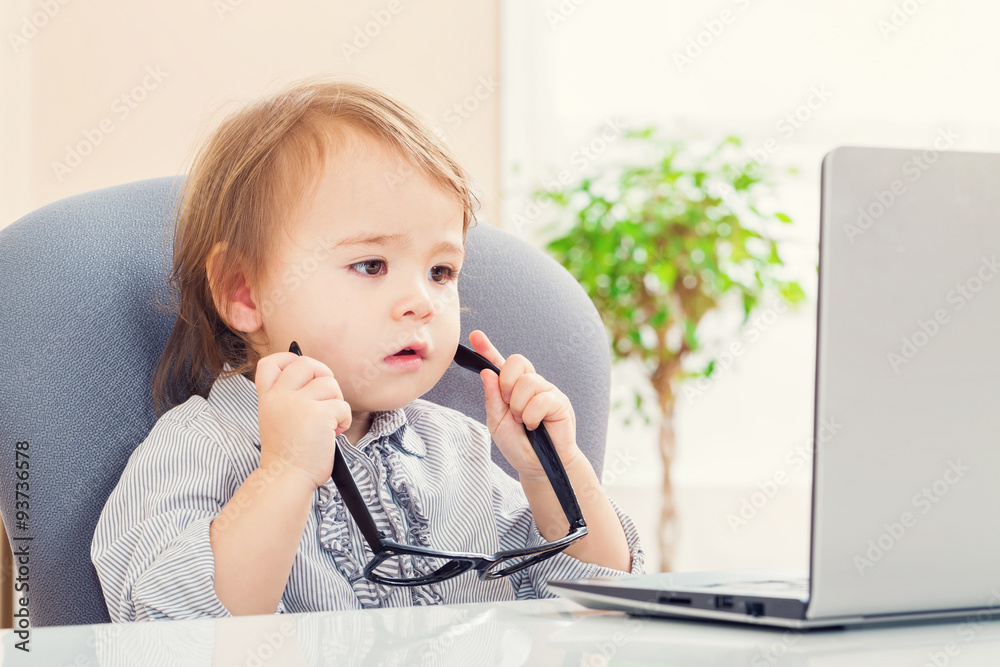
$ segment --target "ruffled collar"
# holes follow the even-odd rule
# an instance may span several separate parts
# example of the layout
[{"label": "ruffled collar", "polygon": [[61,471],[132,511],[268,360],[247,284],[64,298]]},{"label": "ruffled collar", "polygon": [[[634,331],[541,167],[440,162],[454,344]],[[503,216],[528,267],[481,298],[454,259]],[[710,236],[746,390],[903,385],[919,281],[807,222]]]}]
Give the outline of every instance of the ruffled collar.
[{"label": "ruffled collar", "polygon": [[421,438],[408,428],[409,423],[405,408],[399,408],[394,410],[371,412],[372,418],[368,433],[360,439],[356,445],[357,449],[362,450],[372,442],[384,440],[397,447],[408,454],[420,457],[426,456],[426,448]]},{"label": "ruffled collar", "polygon": [[[413,487],[400,459],[402,453],[407,452],[405,433],[410,432],[405,423],[388,435],[370,440],[368,455],[355,451],[344,456],[356,480],[368,473],[359,459],[367,457],[374,466],[374,478],[371,485],[359,486],[379,530],[388,540],[431,549],[429,524],[420,496]],[[374,554],[349,514],[338,490],[331,480],[317,490],[316,508],[319,518],[317,537],[322,547],[330,552],[337,567],[350,584],[362,608],[399,606],[400,596],[408,596],[410,605],[418,606],[444,603],[439,584],[405,587],[382,585],[365,579],[363,570]],[[415,570],[425,572],[432,568],[421,557],[405,556],[402,562],[405,576],[413,576]],[[384,498],[383,479],[387,485],[392,498]],[[379,499],[373,498],[372,491],[379,494]],[[394,596],[396,604],[388,604]]]}]

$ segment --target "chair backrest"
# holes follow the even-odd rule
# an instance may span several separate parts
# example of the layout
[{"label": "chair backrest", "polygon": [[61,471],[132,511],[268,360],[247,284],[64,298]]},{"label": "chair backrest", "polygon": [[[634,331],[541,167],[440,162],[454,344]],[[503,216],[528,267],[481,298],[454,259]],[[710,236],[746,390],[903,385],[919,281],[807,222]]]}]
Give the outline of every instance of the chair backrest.
[{"label": "chair backrest", "polygon": [[[70,197],[43,207],[0,231],[0,482],[0,508],[10,538],[31,537],[31,624],[37,626],[107,622],[109,618],[89,554],[95,524],[133,449],[144,440],[156,420],[150,389],[152,374],[175,319],[156,303],[167,303],[170,256],[169,224],[180,176],[134,182]],[[558,263],[520,239],[483,224],[469,229],[461,290],[463,342],[476,327],[486,332],[504,355],[523,353],[541,374],[570,396],[577,416],[578,444],[601,473],[608,416],[610,356],[601,319],[583,290]],[[480,379],[453,364],[438,385],[423,397],[485,421]],[[20,520],[16,512],[15,472],[22,472],[29,506]],[[15,468],[16,442],[28,457],[29,467]],[[494,446],[493,458],[511,475],[512,470]]]}]

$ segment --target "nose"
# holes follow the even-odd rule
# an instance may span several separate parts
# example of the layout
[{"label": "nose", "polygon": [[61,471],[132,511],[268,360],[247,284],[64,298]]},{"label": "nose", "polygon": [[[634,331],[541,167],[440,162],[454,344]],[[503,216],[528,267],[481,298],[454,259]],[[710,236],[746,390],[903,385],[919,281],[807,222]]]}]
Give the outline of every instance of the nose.
[{"label": "nose", "polygon": [[421,278],[408,280],[402,292],[394,307],[394,319],[401,319],[412,317],[418,320],[428,319],[434,312],[434,304],[426,276],[419,277]]}]

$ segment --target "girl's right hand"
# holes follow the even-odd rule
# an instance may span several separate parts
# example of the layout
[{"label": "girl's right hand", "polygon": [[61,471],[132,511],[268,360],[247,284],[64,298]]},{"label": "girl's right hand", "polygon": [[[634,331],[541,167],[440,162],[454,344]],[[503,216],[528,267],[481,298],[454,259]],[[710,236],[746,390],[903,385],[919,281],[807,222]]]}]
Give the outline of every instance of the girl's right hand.
[{"label": "girl's right hand", "polygon": [[301,471],[315,488],[321,486],[330,478],[334,464],[335,438],[350,427],[352,418],[350,405],[344,400],[342,392],[329,367],[316,359],[287,352],[279,352],[264,357],[258,362],[254,379],[258,394],[258,417],[261,442],[261,467],[275,465],[290,466]]}]

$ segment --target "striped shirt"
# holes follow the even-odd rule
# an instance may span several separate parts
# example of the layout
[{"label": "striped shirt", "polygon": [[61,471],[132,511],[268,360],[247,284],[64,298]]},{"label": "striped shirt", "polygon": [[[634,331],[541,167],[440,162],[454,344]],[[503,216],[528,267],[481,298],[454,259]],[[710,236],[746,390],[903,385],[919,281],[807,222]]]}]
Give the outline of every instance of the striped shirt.
[{"label": "striped shirt", "polygon": [[[256,385],[243,375],[215,380],[207,399],[196,395],[165,413],[134,452],[101,513],[90,550],[112,621],[232,616],[214,592],[214,561],[208,526],[260,462]],[[336,441],[379,528],[392,541],[448,551],[490,553],[546,543],[536,526],[521,485],[490,460],[491,439],[487,427],[458,411],[418,398],[400,409],[372,413],[370,430],[353,447],[342,433]],[[433,585],[402,587],[376,584],[364,578],[362,571],[373,555],[331,480],[314,491],[313,503],[277,613],[516,600],[555,597],[545,584],[550,579],[621,575],[621,571],[583,562],[563,553],[508,577],[484,582],[472,571]],[[632,573],[642,573],[644,558],[635,524],[612,500],[628,540]]]}]

